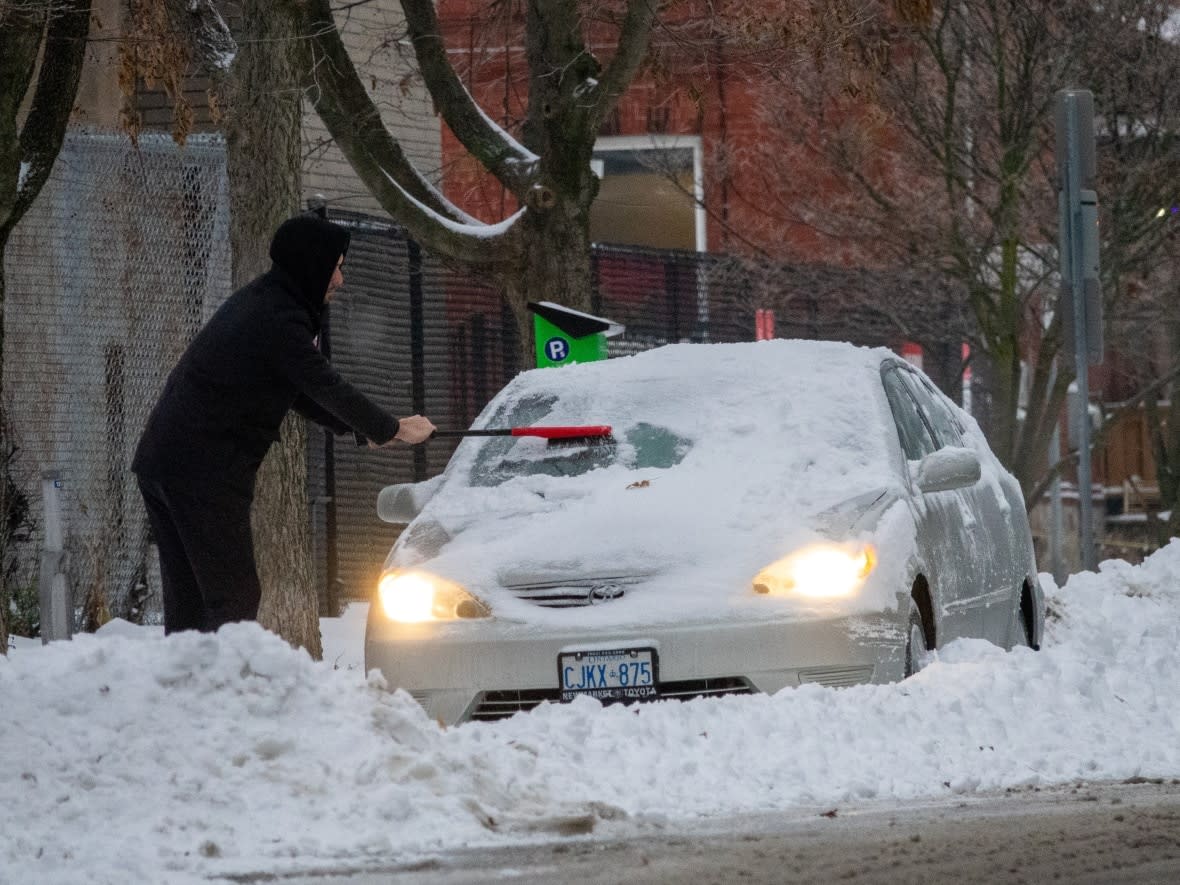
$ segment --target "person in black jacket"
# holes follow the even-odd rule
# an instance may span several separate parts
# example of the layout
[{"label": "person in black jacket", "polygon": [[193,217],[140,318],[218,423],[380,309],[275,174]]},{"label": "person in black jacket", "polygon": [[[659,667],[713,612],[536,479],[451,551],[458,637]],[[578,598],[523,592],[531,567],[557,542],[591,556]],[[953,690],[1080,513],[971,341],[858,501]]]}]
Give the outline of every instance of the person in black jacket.
[{"label": "person in black jacket", "polygon": [[231,295],[194,339],[170,375],[139,442],[133,463],[160,558],[166,633],[190,629],[211,632],[228,622],[255,619],[261,593],[251,535],[250,514],[256,474],[290,408],[338,433],[353,432],[368,439],[370,445],[391,445],[395,439],[412,445],[426,440],[436,428],[427,418],[417,415],[398,420],[343,379],[316,348],[323,310],[343,281],[341,267],[351,238],[347,230],[311,213],[287,220],[277,229],[270,247],[271,269]]}]

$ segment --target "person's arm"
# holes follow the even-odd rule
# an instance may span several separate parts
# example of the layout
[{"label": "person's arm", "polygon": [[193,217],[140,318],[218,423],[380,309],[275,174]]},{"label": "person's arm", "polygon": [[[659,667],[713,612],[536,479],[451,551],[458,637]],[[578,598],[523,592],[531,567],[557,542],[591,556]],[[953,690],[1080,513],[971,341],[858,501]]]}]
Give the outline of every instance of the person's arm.
[{"label": "person's arm", "polygon": [[343,422],[334,415],[318,405],[315,401],[300,392],[292,406],[297,412],[308,419],[329,430],[337,436],[350,432],[354,432],[351,426]]},{"label": "person's arm", "polygon": [[281,316],[277,318],[279,325],[274,358],[277,371],[294,385],[299,395],[346,427],[380,444],[388,443],[399,433],[400,421],[343,379],[313,344],[307,325],[294,315]]}]

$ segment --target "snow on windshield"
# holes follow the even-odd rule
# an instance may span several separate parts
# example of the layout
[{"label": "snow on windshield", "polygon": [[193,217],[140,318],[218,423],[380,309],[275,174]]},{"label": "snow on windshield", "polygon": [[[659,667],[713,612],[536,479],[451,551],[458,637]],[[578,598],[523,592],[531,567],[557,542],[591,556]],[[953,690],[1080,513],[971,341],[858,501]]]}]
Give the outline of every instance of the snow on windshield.
[{"label": "snow on windshield", "polygon": [[[811,512],[893,480],[884,440],[894,431],[879,391],[877,365],[886,352],[821,341],[779,341],[730,345],[672,345],[634,356],[579,366],[538,369],[518,375],[479,416],[474,427],[607,424],[614,428],[615,450],[556,446],[536,438],[468,439],[456,451],[433,513],[445,519],[448,505],[469,515],[473,506],[499,511],[534,509],[537,496],[580,497],[647,479],[670,497],[683,496],[677,505],[716,505],[736,498],[749,523],[785,508]],[[565,472],[530,469],[536,461],[563,461],[578,465]],[[495,485],[494,492],[473,493],[469,486]],[[595,473],[591,467],[608,467],[616,473]],[[517,461],[517,470],[504,466],[504,460]]]},{"label": "snow on windshield", "polygon": [[[619,438],[612,434],[550,440],[534,437],[493,437],[480,439],[474,458],[468,462],[468,469],[454,471],[454,483],[483,487],[497,486],[516,477],[541,475],[573,477],[610,465],[619,465],[629,469],[653,468],[666,469],[679,463],[691,447],[691,442],[667,429],[643,422],[618,431]],[[497,409],[490,418],[490,427],[519,427],[545,425],[558,400],[556,394],[530,394],[508,400],[503,409]]]},{"label": "snow on windshield", "polygon": [[[752,476],[785,476],[799,489],[825,487],[836,494],[862,486],[859,476],[879,477],[888,471],[883,443],[888,417],[882,410],[877,366],[887,351],[829,342],[775,340],[757,343],[672,345],[630,357],[563,368],[534,370],[521,374],[496,397],[475,422],[475,427],[610,424],[630,466],[646,466],[633,449],[637,439],[650,451],[668,443],[683,450],[692,447],[691,473],[721,475],[721,483]],[[497,446],[512,445],[520,453],[544,451],[545,442],[527,437],[508,440],[469,440],[457,454],[458,473],[472,471],[472,459]]]}]

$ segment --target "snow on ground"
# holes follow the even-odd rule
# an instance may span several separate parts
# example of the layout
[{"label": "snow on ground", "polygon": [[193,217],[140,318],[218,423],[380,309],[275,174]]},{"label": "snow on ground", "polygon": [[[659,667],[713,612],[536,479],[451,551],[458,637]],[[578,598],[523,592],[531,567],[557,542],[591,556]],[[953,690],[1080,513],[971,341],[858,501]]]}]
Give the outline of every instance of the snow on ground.
[{"label": "snow on ground", "polygon": [[0,660],[0,883],[191,882],[224,876],[389,862],[463,845],[535,838],[577,814],[605,828],[655,826],[681,818],[871,800],[905,800],[1071,781],[1180,776],[1180,540],[1137,567],[1113,560],[1058,587],[1043,575],[1050,615],[1044,650],[1005,652],[980,640],[951,643],[931,666],[906,683],[835,690],[813,685],[762,696],[602,708],[592,699],[540,709],[504,722],[442,729],[403,692],[391,693],[361,671],[362,606],[325,623],[325,661],[319,664],[252,624],[231,625],[215,636],[161,633],[117,622],[94,634],[45,647],[24,640]]}]

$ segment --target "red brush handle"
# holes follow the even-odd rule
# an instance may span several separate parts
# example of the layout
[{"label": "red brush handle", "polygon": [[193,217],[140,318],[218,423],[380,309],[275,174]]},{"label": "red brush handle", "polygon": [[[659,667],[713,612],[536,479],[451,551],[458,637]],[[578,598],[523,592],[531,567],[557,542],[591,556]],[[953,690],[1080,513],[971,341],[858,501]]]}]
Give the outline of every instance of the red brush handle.
[{"label": "red brush handle", "polygon": [[[612,428],[608,425],[592,425],[588,426],[579,426],[521,427],[474,430],[437,430],[432,433],[432,437],[447,438],[506,436],[529,436],[550,439],[574,439],[596,437],[610,437]],[[363,445],[363,437],[358,443]]]},{"label": "red brush handle", "polygon": [[511,429],[511,436],[533,436],[548,439],[560,439],[607,436],[611,435],[611,425],[591,425],[589,426],[560,426],[538,427],[516,427]]}]

